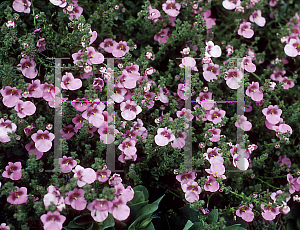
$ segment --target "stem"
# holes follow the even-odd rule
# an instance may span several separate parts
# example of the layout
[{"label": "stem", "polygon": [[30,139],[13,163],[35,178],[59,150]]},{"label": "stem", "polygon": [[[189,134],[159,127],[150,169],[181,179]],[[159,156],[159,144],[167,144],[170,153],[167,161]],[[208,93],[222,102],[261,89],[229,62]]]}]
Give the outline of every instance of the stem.
[{"label": "stem", "polygon": [[260,81],[261,81],[261,78],[253,72],[252,74]]},{"label": "stem", "polygon": [[273,186],[259,178],[260,177],[255,177],[259,180],[263,183],[264,183],[277,190],[280,190],[282,188],[278,188],[274,186]]}]

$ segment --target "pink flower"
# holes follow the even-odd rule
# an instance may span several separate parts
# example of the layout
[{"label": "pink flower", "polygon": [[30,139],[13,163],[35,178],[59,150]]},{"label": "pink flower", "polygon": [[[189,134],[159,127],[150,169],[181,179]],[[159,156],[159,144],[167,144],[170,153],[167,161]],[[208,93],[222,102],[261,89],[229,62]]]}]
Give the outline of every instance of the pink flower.
[{"label": "pink flower", "polygon": [[269,3],[270,6],[276,6],[277,5],[277,1],[279,0],[270,0]]},{"label": "pink flower", "polygon": [[87,120],[88,120],[89,123],[94,124],[92,125],[99,129],[104,122],[104,117],[102,113],[105,107],[105,105],[101,102],[102,103],[92,105],[85,111],[82,113],[82,117]]},{"label": "pink flower", "polygon": [[294,177],[290,174],[288,174],[287,177],[288,184],[290,185],[289,189],[289,193],[292,194],[296,191],[299,191],[300,189],[300,184],[297,182],[300,181],[300,180],[296,178],[292,178]]},{"label": "pink flower", "polygon": [[21,90],[17,90],[17,88],[15,87],[6,86],[5,89],[1,89],[0,91],[3,97],[3,103],[6,107],[10,108],[14,107],[21,97],[22,97],[21,94],[22,91]]},{"label": "pink flower", "polygon": [[73,21],[73,16],[75,16],[77,20],[80,17],[83,11],[83,8],[81,7],[77,4],[77,0],[71,0],[74,2],[70,4],[69,4],[67,8],[62,10],[64,11],[63,12],[69,15],[70,15],[69,20]]},{"label": "pink flower", "polygon": [[21,13],[22,12],[26,13],[30,13],[30,10],[31,2],[27,0],[16,0],[14,1],[12,6],[14,10]]},{"label": "pink flower", "polygon": [[76,132],[77,134],[78,130],[75,126],[75,129],[72,124],[67,125],[69,126],[64,126],[64,128],[59,131],[62,133],[62,138],[69,139],[76,133],[73,132]]},{"label": "pink flower", "polygon": [[47,188],[48,193],[44,196],[43,200],[44,204],[46,207],[50,205],[51,205],[52,201],[54,205],[58,205],[60,198],[62,198],[58,189],[58,187],[51,185]]},{"label": "pink flower", "polygon": [[223,164],[221,163],[213,163],[212,165],[211,163],[210,169],[205,169],[206,172],[214,176],[215,177],[223,177],[227,178],[223,175],[225,172],[225,168]]},{"label": "pink flower", "polygon": [[192,180],[188,180],[188,182],[184,184],[181,185],[182,189],[185,193],[185,198],[187,201],[191,203],[197,200],[199,200],[199,194],[200,194],[202,190],[198,183]]},{"label": "pink flower", "polygon": [[169,39],[168,34],[170,31],[170,29],[168,28],[164,28],[166,29],[161,29],[161,31],[157,33],[154,37],[154,40],[159,41],[157,42],[161,43],[163,42],[164,44],[168,42],[167,41],[168,37]]},{"label": "pink flower", "polygon": [[125,138],[127,139],[123,140],[122,144],[121,144],[117,147],[122,151],[122,155],[118,158],[121,162],[125,163],[125,160],[130,160],[131,158],[134,162],[136,160],[137,156],[136,154],[137,150],[135,146],[136,142],[131,138]]},{"label": "pink flower", "polygon": [[175,0],[167,0],[165,4],[164,2],[162,5],[162,8],[167,15],[168,13],[168,15],[173,17],[177,17],[180,12],[179,11],[181,7],[181,5],[180,4],[175,2]]},{"label": "pink flower", "polygon": [[181,132],[183,133],[179,133],[178,132],[177,137],[171,144],[172,147],[175,148],[179,148],[179,149],[183,148],[185,144],[185,140],[186,136],[187,136],[185,132]]},{"label": "pink flower", "polygon": [[66,7],[67,4],[66,0],[50,0],[51,3],[62,8]]},{"label": "pink flower", "polygon": [[112,200],[112,205],[109,211],[113,216],[116,219],[121,221],[125,220],[129,217],[130,213],[130,208],[126,205],[126,201],[124,197],[115,197],[113,201]]},{"label": "pink flower", "polygon": [[68,192],[68,195],[65,199],[65,204],[71,205],[73,209],[78,210],[80,211],[85,209],[87,204],[87,202],[84,198],[84,191],[83,189],[79,189],[79,191],[76,187],[73,191]]},{"label": "pink flower", "polygon": [[268,108],[264,108],[262,111],[262,113],[266,116],[266,120],[267,119],[269,123],[273,124],[277,124],[280,120],[280,117],[282,113],[282,110],[278,108],[278,106],[277,105],[273,106],[274,105],[269,105]]},{"label": "pink flower", "polygon": [[66,219],[66,217],[62,215],[57,211],[54,211],[53,213],[50,211],[49,210],[47,214],[43,214],[40,218],[44,225],[44,230],[61,230]]},{"label": "pink flower", "polygon": [[[214,128],[216,127],[212,127],[212,129],[209,129],[208,132],[211,132],[212,137],[208,139],[212,142],[218,142],[220,139],[220,134],[221,130],[219,129]],[[205,136],[207,135],[206,133]]]},{"label": "pink flower", "polygon": [[71,104],[76,110],[81,112],[87,110],[90,104],[88,100],[85,98],[77,98],[77,99],[71,102]]},{"label": "pink flower", "polygon": [[248,222],[252,222],[254,218],[254,213],[252,211],[253,205],[251,204],[250,203],[249,208],[247,205],[243,205],[237,210],[236,211],[236,215],[240,217],[244,220]]},{"label": "pink flower", "polygon": [[115,43],[117,42],[115,41],[110,38],[106,38],[99,46],[99,48],[101,48],[105,50],[106,52],[111,53],[113,52]]},{"label": "pink flower", "polygon": [[9,162],[9,164],[10,165],[6,166],[6,172],[5,170],[2,174],[3,177],[9,178],[13,180],[19,180],[21,177],[22,176],[21,171],[22,167],[21,162],[14,162],[16,163]]},{"label": "pink flower", "polygon": [[278,134],[281,133],[286,133],[288,130],[292,135],[292,129],[289,125],[285,124],[281,124],[278,126],[273,126],[273,130],[276,131],[276,135],[278,138]]},{"label": "pink flower", "polygon": [[134,195],[134,190],[130,187],[132,186],[129,186],[125,189],[123,184],[121,183],[120,183],[115,186],[114,185],[115,191],[115,193],[118,198],[123,197],[125,202],[131,201],[133,199]]},{"label": "pink flower", "polygon": [[28,93],[29,93],[28,97],[40,98],[43,97],[43,92],[41,88],[40,80],[35,80],[33,81],[32,79],[32,85],[30,82],[29,85],[27,88]]},{"label": "pink flower", "polygon": [[26,202],[27,202],[28,198],[27,192],[27,188],[25,187],[20,187],[22,188],[16,187],[16,188],[15,192],[13,189],[10,193],[9,197],[7,198],[7,202],[11,203],[12,204],[22,204]]},{"label": "pink flower", "polygon": [[38,47],[38,51],[42,51],[41,52],[46,50],[45,46],[48,44],[45,42],[45,38],[40,38],[42,39],[39,39],[36,46]]},{"label": "pink flower", "polygon": [[273,74],[271,74],[270,78],[275,81],[279,81],[281,78],[282,80],[282,78],[286,73],[286,71],[284,70],[275,70],[274,69]]},{"label": "pink flower", "polygon": [[102,182],[106,182],[109,178],[110,174],[111,176],[111,171],[108,169],[107,168],[106,164],[101,171],[99,168],[96,173],[96,177],[98,181],[104,183]]},{"label": "pink flower", "polygon": [[258,26],[262,27],[264,26],[266,22],[265,18],[261,16],[261,10],[257,10],[253,12],[251,16],[250,14],[249,20],[252,22],[255,22]]},{"label": "pink flower", "polygon": [[96,175],[95,171],[91,168],[83,168],[82,166],[78,165],[72,171],[74,174],[74,178],[78,178],[77,185],[79,187],[83,187],[86,183],[91,184],[96,180]]},{"label": "pink flower", "polygon": [[217,20],[214,18],[209,18],[211,15],[211,10],[207,10],[207,11],[201,13],[203,16],[205,21],[204,23],[205,27],[206,25],[207,31],[212,28],[213,25],[216,25],[215,21]]},{"label": "pink flower", "polygon": [[249,161],[242,155],[242,151],[245,151],[243,150],[240,151],[236,154],[233,155],[233,163],[234,167],[240,168],[239,169],[244,171],[248,169],[249,165]]},{"label": "pink flower", "polygon": [[238,32],[238,34],[246,38],[252,38],[254,34],[254,32],[251,28],[251,23],[249,22],[243,22],[242,24],[241,22]]},{"label": "pink flower", "polygon": [[[91,45],[97,38],[97,32],[95,31],[90,30],[89,34],[93,35],[91,36],[93,37],[90,37],[89,45]],[[85,34],[82,38],[82,46],[85,47],[85,44],[87,40],[86,36]]]},{"label": "pink flower", "polygon": [[241,1],[240,3],[240,0],[230,0],[232,1],[228,0],[224,0],[222,3],[223,7],[228,10],[232,10],[236,8],[236,7],[240,5]]},{"label": "pink flower", "polygon": [[274,220],[279,213],[279,209],[278,208],[274,208],[270,206],[267,206],[266,209],[264,204],[261,204],[261,209],[265,210],[264,211],[262,214],[263,218],[266,220],[271,221],[269,220]]},{"label": "pink flower", "polygon": [[205,56],[208,57],[220,57],[222,52],[220,46],[216,45],[213,45],[215,44],[211,41],[207,41],[209,42],[206,42],[206,47]]},{"label": "pink flower", "polygon": [[108,123],[103,123],[103,124],[98,130],[99,135],[100,133],[100,140],[102,140],[104,144],[110,144],[114,142],[115,138],[115,134],[119,133],[120,132],[116,129],[113,128],[115,127],[111,125],[109,126],[106,124]]},{"label": "pink flower", "polygon": [[257,102],[262,100],[263,98],[263,93],[259,88],[259,83],[257,82],[252,82],[252,84],[251,85],[247,87],[246,94],[247,96],[251,97],[251,99]]},{"label": "pink flower", "polygon": [[240,128],[245,131],[247,131],[251,130],[252,126],[251,122],[247,121],[247,117],[246,117],[243,115],[242,114],[236,122],[235,121],[235,126]]},{"label": "pink flower", "polygon": [[77,165],[77,161],[72,159],[72,157],[69,157],[63,156],[63,158],[59,158],[59,161],[58,161],[61,167],[61,171],[64,173],[68,173],[72,171],[73,168]]},{"label": "pink flower", "polygon": [[91,211],[91,215],[95,221],[99,222],[103,222],[108,216],[108,210],[111,209],[112,205],[113,205],[112,202],[104,199],[97,199],[90,203],[88,204],[87,209]]},{"label": "pink flower", "polygon": [[22,71],[22,74],[26,77],[30,79],[32,79],[36,77],[38,73],[39,72],[35,70],[36,64],[34,61],[34,58],[31,58],[30,61],[28,55],[20,60],[20,64],[16,65],[19,67],[17,69]]},{"label": "pink flower", "polygon": [[115,186],[123,181],[122,180],[122,179],[120,175],[115,173],[114,173],[112,177],[110,178],[109,179],[109,185],[111,186]]},{"label": "pink flower", "polygon": [[96,64],[100,64],[104,62],[104,58],[103,54],[100,53],[95,51],[94,47],[91,46],[86,48],[87,51],[86,52],[88,56],[88,58],[86,62],[89,65]]},{"label": "pink flower", "polygon": [[280,78],[279,81],[280,82],[284,83],[283,86],[284,89],[288,89],[294,87],[295,84],[293,84],[295,83],[291,81],[293,80],[286,77],[282,77],[284,78]]},{"label": "pink flower", "polygon": [[212,63],[208,63],[210,64],[203,64],[203,76],[206,81],[210,82],[210,80],[212,80],[217,79],[216,75],[220,75],[221,73],[220,68],[219,70],[219,65]]},{"label": "pink flower", "polygon": [[256,71],[256,67],[255,64],[252,63],[252,58],[249,56],[243,58],[243,62],[241,64],[241,68],[242,68],[249,72],[254,72]]},{"label": "pink flower", "polygon": [[135,101],[131,101],[127,100],[126,102],[122,102],[120,105],[121,115],[125,120],[134,120],[138,114],[142,112],[142,111],[141,107],[137,105]]},{"label": "pink flower", "polygon": [[216,157],[221,157],[222,155],[222,153],[219,153],[218,150],[221,150],[219,148],[215,147],[212,149],[213,148],[208,148],[206,153],[203,154],[203,157],[209,161],[213,158]]},{"label": "pink flower", "polygon": [[120,58],[118,57],[123,57],[129,50],[130,49],[129,46],[128,46],[126,41],[122,41],[114,43],[113,48],[112,55],[115,57]]},{"label": "pink flower", "polygon": [[52,142],[55,137],[56,136],[52,133],[48,133],[50,132],[47,130],[46,131],[38,130],[37,133],[32,134],[31,137],[32,139],[35,143],[35,147],[36,147],[38,151],[42,152],[46,152],[50,150],[52,146]]},{"label": "pink flower", "polygon": [[285,45],[284,50],[285,54],[288,56],[293,57],[297,57],[295,56],[300,55],[300,40],[298,36],[295,38],[290,39],[289,43]]},{"label": "pink flower", "polygon": [[60,91],[60,89],[59,88],[54,86],[53,84],[49,84],[46,82],[43,84],[41,84],[41,88],[43,92],[43,97],[46,101],[51,102],[49,101],[54,101],[55,95],[59,93]]},{"label": "pink flower", "polygon": [[0,226],[0,230],[10,230],[10,227],[5,224],[7,223],[2,223]]},{"label": "pink flower", "polygon": [[62,79],[61,86],[63,89],[70,90],[76,90],[80,88],[81,88],[82,84],[82,81],[79,79],[75,79],[72,73],[67,72],[63,75]]},{"label": "pink flower", "polygon": [[155,137],[155,143],[160,146],[165,146],[170,142],[176,139],[175,138],[175,137],[171,129],[169,129],[166,127],[164,128],[158,128],[157,133],[157,135]]},{"label": "pink flower", "polygon": [[17,128],[16,124],[13,123],[9,120],[4,121],[4,120],[2,117],[0,120],[0,142],[6,143],[10,141],[11,140],[7,133],[10,132],[11,132],[11,133],[16,131],[17,129]]},{"label": "pink flower", "polygon": [[204,189],[205,191],[216,192],[219,188],[219,182],[216,181],[216,177],[215,177],[212,175],[206,177],[209,179],[206,181],[204,185]]},{"label": "pink flower", "polygon": [[196,98],[196,102],[200,104],[201,106],[202,107],[206,109],[204,110],[210,110],[215,106],[215,102],[213,102],[212,97],[212,93],[210,92],[200,92],[199,96]]},{"label": "pink flower", "polygon": [[[252,110],[251,102],[248,103],[248,104],[244,106],[244,112],[251,112]],[[241,108],[243,108],[242,106]]]},{"label": "pink flower", "polygon": [[147,12],[148,11],[150,15],[149,14],[148,19],[150,19],[154,22],[155,22],[157,21],[159,17],[161,17],[160,11],[156,9],[152,9],[151,5],[147,8]]},{"label": "pink flower", "polygon": [[185,173],[179,174],[177,175],[176,178],[181,184],[185,184],[186,183],[190,180],[194,181],[193,180],[197,177],[196,176],[195,172],[187,172],[189,173],[183,172]]},{"label": "pink flower", "polygon": [[8,28],[13,27],[14,29],[15,25],[15,22],[13,21],[8,21],[6,24],[6,25]]},{"label": "pink flower", "polygon": [[225,56],[229,56],[232,55],[233,51],[233,47],[231,45],[227,45],[226,47],[227,55]]},{"label": "pink flower", "polygon": [[176,113],[178,118],[179,117],[183,117],[188,121],[192,121],[192,120],[194,116],[192,114],[190,109],[186,110],[188,109],[184,108],[180,111],[177,111]]},{"label": "pink flower", "polygon": [[125,68],[122,72],[122,75],[118,76],[119,80],[119,82],[124,88],[128,89],[132,89],[136,87],[136,84],[137,78],[132,75],[129,74]]},{"label": "pink flower", "polygon": [[35,142],[33,141],[31,141],[31,142],[25,145],[26,150],[27,150],[29,155],[31,154],[35,154],[36,156],[36,160],[38,160],[43,156],[43,152],[38,151],[35,146]]},{"label": "pink flower", "polygon": [[229,88],[234,89],[236,89],[240,87],[239,83],[243,77],[243,75],[242,71],[238,70],[238,68],[236,67],[233,69],[228,69],[230,70],[226,71],[227,75],[223,78],[226,80],[226,84],[227,84]]},{"label": "pink flower", "polygon": [[34,114],[36,110],[36,106],[30,101],[23,102],[22,100],[19,100],[16,104],[14,108],[17,111],[17,115],[21,118],[25,118],[23,117],[29,116]]},{"label": "pink flower", "polygon": [[207,115],[207,119],[210,121],[211,121],[215,124],[216,124],[222,121],[222,119],[225,115],[227,113],[223,110],[219,110],[218,108],[213,109],[215,110],[210,110]]}]

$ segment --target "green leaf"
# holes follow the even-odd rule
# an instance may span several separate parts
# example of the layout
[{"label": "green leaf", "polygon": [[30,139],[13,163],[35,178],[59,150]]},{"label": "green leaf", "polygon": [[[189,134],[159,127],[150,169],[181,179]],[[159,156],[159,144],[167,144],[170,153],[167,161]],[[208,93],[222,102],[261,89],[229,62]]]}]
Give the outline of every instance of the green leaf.
[{"label": "green leaf", "polygon": [[136,220],[129,226],[128,230],[135,230],[137,225],[143,220],[149,218],[152,214],[154,212],[158,209],[159,203],[161,200],[165,195],[165,194],[162,196],[154,202],[152,204],[148,204],[144,206],[138,215]]},{"label": "green leaf", "polygon": [[183,230],[187,230],[191,228],[193,225],[193,223],[189,220],[188,220]]},{"label": "green leaf", "polygon": [[200,222],[194,222],[192,228],[191,226],[190,230],[203,230],[203,224]]},{"label": "green leaf", "polygon": [[139,214],[139,216],[145,216],[151,214],[157,210],[159,205],[159,203],[164,196],[165,196],[165,194],[162,196],[154,202],[152,204],[148,204],[145,206],[143,208]]},{"label": "green leaf", "polygon": [[148,200],[146,201],[131,205],[127,205],[130,207],[130,217],[131,219],[135,219],[138,215],[139,213],[145,205],[147,205],[149,201]]},{"label": "green leaf", "polygon": [[98,226],[94,229],[97,230],[102,230],[115,226],[115,222],[113,217],[112,214],[109,213],[108,217],[102,222],[96,225]]},{"label": "green leaf", "polygon": [[153,223],[151,222],[147,227],[142,230],[155,230]]},{"label": "green leaf", "polygon": [[146,187],[142,186],[143,185],[139,185],[135,187],[132,189],[136,192],[137,191],[142,191],[144,194],[145,200],[148,200],[149,198],[149,193]]},{"label": "green leaf", "polygon": [[128,206],[132,205],[133,204],[140,203],[145,201],[145,197],[143,192],[142,191],[138,191],[134,193],[134,195],[133,199],[129,202],[128,201]]},{"label": "green leaf", "polygon": [[297,223],[296,221],[297,225],[297,228],[300,230],[300,218],[297,218]]},{"label": "green leaf", "polygon": [[210,224],[214,222],[217,222],[218,218],[218,209],[215,209],[209,213],[207,218],[207,222]]},{"label": "green leaf", "polygon": [[234,224],[236,225],[229,226],[225,229],[227,230],[238,230],[240,225],[242,224]]}]

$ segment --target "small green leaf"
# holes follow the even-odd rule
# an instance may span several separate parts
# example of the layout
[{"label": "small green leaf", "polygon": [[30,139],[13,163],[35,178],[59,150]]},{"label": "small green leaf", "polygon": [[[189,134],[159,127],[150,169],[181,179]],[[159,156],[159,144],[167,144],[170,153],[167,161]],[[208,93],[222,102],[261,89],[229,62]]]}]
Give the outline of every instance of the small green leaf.
[{"label": "small green leaf", "polygon": [[215,209],[213,210],[209,213],[207,218],[207,222],[210,224],[214,222],[217,222],[218,218],[218,209]]},{"label": "small green leaf", "polygon": [[203,224],[200,222],[194,222],[192,228],[191,226],[190,230],[203,230]]},{"label": "small green leaf", "polygon": [[225,229],[227,230],[238,230],[240,225],[242,224],[234,224],[236,225],[229,226]]},{"label": "small green leaf", "polygon": [[108,217],[102,222],[98,224],[97,223],[97,227],[95,224],[95,230],[102,230],[107,229],[111,227],[115,226],[115,222],[113,217],[112,214],[109,213]]},{"label": "small green leaf", "polygon": [[300,218],[297,218],[297,228],[300,230]]},{"label": "small green leaf", "polygon": [[132,189],[136,192],[137,191],[142,191],[144,194],[145,200],[148,200],[149,198],[149,193],[146,187],[142,186],[143,185],[139,185],[135,187]]},{"label": "small green leaf", "polygon": [[193,225],[193,223],[189,220],[188,220],[183,230],[187,230],[191,228]]},{"label": "small green leaf", "polygon": [[135,204],[140,203],[145,201],[145,197],[143,192],[142,191],[138,191],[134,193],[134,195],[133,199],[129,202],[128,203],[129,206]]}]

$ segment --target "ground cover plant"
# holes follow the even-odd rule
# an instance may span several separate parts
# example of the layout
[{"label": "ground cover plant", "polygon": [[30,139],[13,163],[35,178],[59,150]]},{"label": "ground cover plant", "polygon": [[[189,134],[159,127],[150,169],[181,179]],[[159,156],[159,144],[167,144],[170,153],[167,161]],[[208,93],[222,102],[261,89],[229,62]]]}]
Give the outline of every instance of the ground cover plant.
[{"label": "ground cover plant", "polygon": [[[286,1],[278,0],[221,0],[184,1],[174,0],[154,1],[32,0],[13,0],[0,2],[1,45],[0,50],[0,205],[0,230],[29,229],[64,230],[79,229],[99,230],[105,229],[300,229],[300,167],[300,99],[298,73],[300,69],[300,3],[295,0]],[[238,107],[242,100],[244,106]]]}]

